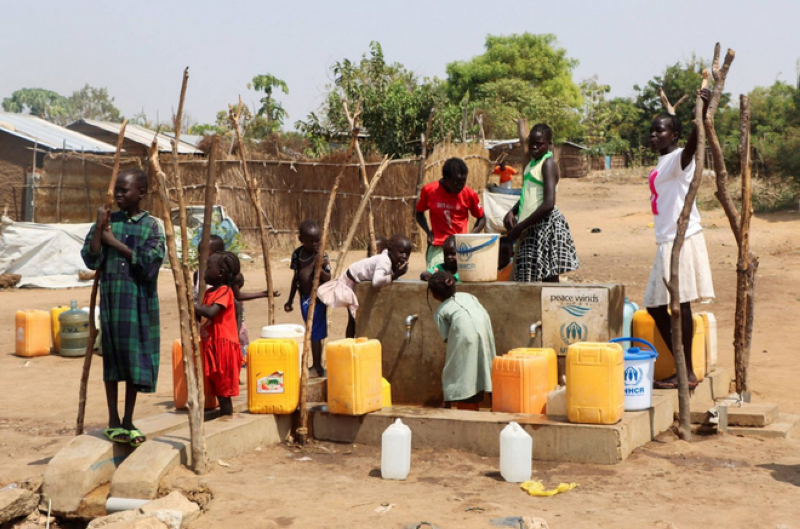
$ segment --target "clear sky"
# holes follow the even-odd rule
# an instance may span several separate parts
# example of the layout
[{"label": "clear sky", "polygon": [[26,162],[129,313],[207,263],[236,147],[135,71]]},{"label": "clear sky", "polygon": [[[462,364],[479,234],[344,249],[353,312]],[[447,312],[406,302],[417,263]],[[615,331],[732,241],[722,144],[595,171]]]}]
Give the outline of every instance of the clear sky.
[{"label": "clear sky", "polygon": [[633,84],[643,84],[670,64],[690,58],[693,52],[710,59],[715,41],[737,53],[726,88],[734,95],[781,80],[794,84],[800,49],[800,0],[664,1],[624,0],[524,2],[407,0],[390,2],[345,0],[323,1],[151,0],[127,1],[42,0],[3,2],[0,11],[0,98],[22,87],[45,87],[67,96],[87,83],[107,88],[126,118],[142,110],[151,118],[169,119],[177,104],[183,67],[191,67],[186,110],[198,122],[213,122],[216,112],[241,95],[249,105],[258,97],[245,86],[257,74],[270,73],[287,81],[291,94],[279,96],[290,115],[289,128],[321,104],[333,62],[346,58],[358,60],[373,39],[381,42],[388,62],[400,62],[421,76],[445,76],[446,63],[482,54],[486,34],[553,33],[570,56],[581,61],[574,73],[575,82],[595,75],[612,89],[612,95],[633,96]]}]

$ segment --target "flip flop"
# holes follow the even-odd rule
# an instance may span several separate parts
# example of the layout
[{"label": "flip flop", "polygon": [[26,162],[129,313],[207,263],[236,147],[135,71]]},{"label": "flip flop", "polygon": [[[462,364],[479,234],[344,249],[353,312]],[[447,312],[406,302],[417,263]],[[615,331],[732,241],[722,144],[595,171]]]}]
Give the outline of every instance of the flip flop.
[{"label": "flip flop", "polygon": [[699,384],[699,381],[694,381],[696,382],[689,382],[689,384],[688,385],[690,390],[694,391]]},{"label": "flip flop", "polygon": [[[129,431],[130,436],[130,440],[129,442],[132,447],[136,448],[142,445],[146,441],[146,437],[139,429],[133,429]],[[140,441],[136,441],[136,439],[143,439]]]},{"label": "flip flop", "polygon": [[[120,427],[115,428],[108,428],[103,431],[104,436],[108,438],[110,441],[118,443],[129,443],[131,438],[131,432],[127,429]],[[125,436],[128,437],[122,440],[121,436]]]},{"label": "flip flop", "polygon": [[661,381],[655,381],[653,385],[655,390],[656,389],[665,390],[677,389],[677,386],[678,387],[676,383]]}]

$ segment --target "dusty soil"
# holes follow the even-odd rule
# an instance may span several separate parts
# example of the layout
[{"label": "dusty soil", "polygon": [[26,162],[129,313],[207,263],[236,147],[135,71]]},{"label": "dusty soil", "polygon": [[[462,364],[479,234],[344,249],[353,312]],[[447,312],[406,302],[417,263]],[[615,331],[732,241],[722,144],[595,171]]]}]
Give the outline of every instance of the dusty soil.
[{"label": "dusty soil", "polygon": [[[214,465],[204,480],[215,494],[197,528],[227,525],[245,527],[406,527],[426,520],[440,527],[491,527],[491,520],[508,516],[542,516],[553,527],[616,527],[633,522],[635,527],[799,527],[800,440],[762,440],[729,436],[697,437],[689,444],[667,436],[635,451],[625,462],[614,467],[536,462],[533,473],[547,484],[578,482],[579,488],[551,498],[534,498],[498,478],[498,460],[454,451],[415,451],[408,482],[383,482],[379,477],[379,450],[365,446],[319,444],[304,453],[285,446],[271,447],[228,461],[229,467]],[[81,360],[52,356],[24,360],[13,355],[13,316],[17,308],[46,309],[74,298],[83,306],[88,304],[89,289],[65,291],[24,290],[0,293],[0,321],[8,322],[0,330],[0,484],[43,473],[47,461],[70,439],[75,421]],[[800,372],[800,360],[795,353],[800,311],[800,212],[757,215],[753,222],[752,247],[760,259],[751,377],[754,401],[777,403],[783,412],[800,413],[800,401],[792,390]],[[630,299],[641,301],[654,251],[646,179],[639,177],[622,181],[561,181],[558,203],[571,225],[583,267],[566,280],[578,282],[619,282],[626,285]],[[718,319],[721,363],[731,369],[736,247],[722,210],[702,212],[717,298],[709,307]],[[163,271],[160,282],[162,309],[162,367],[157,394],[139,396],[138,417],[166,410],[172,406],[170,344],[178,336],[177,313],[171,272]],[[89,428],[102,428],[106,416],[99,357],[94,358],[86,422]],[[266,302],[249,302],[247,316],[251,330],[264,324],[267,314]],[[276,263],[276,285],[287,295],[289,277],[287,260]],[[345,311],[333,311],[332,337],[344,336]],[[259,269],[247,271],[248,289],[264,289],[265,281]],[[287,314],[280,309],[277,322],[300,322],[299,311]],[[410,273],[415,276],[422,270],[423,258],[415,253]],[[375,511],[384,504],[393,506],[383,514]]]}]

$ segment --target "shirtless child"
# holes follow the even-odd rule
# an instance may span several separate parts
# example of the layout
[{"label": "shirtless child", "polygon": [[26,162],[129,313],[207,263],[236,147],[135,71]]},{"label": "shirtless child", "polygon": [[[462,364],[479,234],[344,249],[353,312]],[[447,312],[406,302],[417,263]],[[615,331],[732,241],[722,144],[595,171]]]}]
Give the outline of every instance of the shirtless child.
[{"label": "shirtless child", "polygon": [[[289,297],[284,307],[285,312],[292,312],[295,294],[299,291],[302,317],[304,321],[308,322],[308,311],[313,281],[314,267],[319,250],[321,237],[321,230],[318,224],[312,220],[305,220],[299,226],[299,238],[301,245],[292,253],[290,267],[294,272]],[[313,364],[309,372],[310,377],[324,377],[326,373],[322,365],[322,342],[327,336],[327,306],[317,299],[314,312],[311,336],[311,343]],[[320,274],[320,285],[331,279],[331,268],[327,254],[324,254],[322,264],[322,270]]]}]

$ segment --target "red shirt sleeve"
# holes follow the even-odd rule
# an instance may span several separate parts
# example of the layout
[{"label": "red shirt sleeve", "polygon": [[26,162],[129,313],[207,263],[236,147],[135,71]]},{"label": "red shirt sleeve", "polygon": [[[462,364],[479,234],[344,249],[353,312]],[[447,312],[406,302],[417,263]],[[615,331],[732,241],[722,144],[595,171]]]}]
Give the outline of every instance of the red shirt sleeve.
[{"label": "red shirt sleeve", "polygon": [[479,196],[474,190],[470,188],[466,188],[469,192],[468,198],[469,202],[468,206],[470,212],[474,218],[479,219],[484,217],[484,211],[480,204]]},{"label": "red shirt sleeve", "polygon": [[204,301],[204,305],[210,306],[216,304],[220,305],[224,309],[231,305],[233,301],[233,292],[229,287],[225,286],[206,294]]},{"label": "red shirt sleeve", "polygon": [[502,172],[499,165],[497,165],[494,167],[493,174],[500,175],[502,174]]},{"label": "red shirt sleeve", "polygon": [[429,185],[425,185],[421,190],[419,199],[416,206],[416,211],[423,213],[429,209],[428,202],[428,196],[430,192],[430,188]]}]

